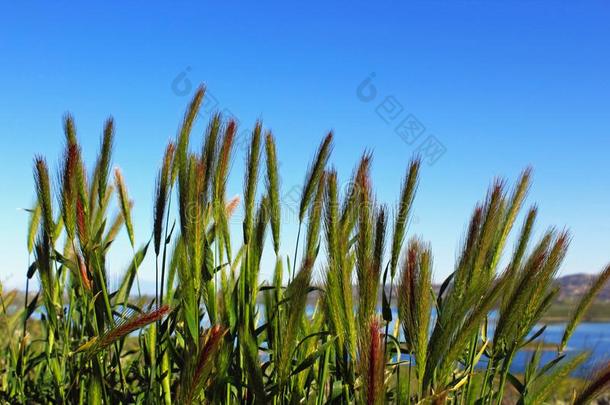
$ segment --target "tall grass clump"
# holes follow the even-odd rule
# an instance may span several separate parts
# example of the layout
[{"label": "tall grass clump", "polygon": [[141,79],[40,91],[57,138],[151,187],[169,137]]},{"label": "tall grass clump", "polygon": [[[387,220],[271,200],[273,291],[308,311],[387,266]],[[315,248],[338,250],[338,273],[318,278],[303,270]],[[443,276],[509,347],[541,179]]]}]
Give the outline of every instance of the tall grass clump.
[{"label": "tall grass clump", "polygon": [[[28,212],[26,292],[24,305],[13,305],[17,292],[2,293],[2,323],[8,332],[1,342],[0,397],[3,403],[160,404],[222,403],[227,404],[501,404],[509,391],[523,404],[542,404],[551,397],[553,389],[588,359],[588,353],[564,353],[576,327],[610,276],[609,268],[603,271],[571,315],[563,339],[550,361],[543,363],[540,346],[545,327],[541,321],[559,292],[554,282],[572,238],[567,230],[550,228],[535,239],[536,206],[521,214],[530,184],[531,170],[524,170],[512,188],[505,180],[494,180],[485,198],[475,206],[450,276],[437,289],[434,285],[433,247],[420,236],[409,234],[409,222],[423,165],[417,156],[408,163],[393,206],[378,201],[371,172],[375,156],[365,151],[346,182],[331,164],[333,132],[323,137],[304,176],[300,201],[295,213],[297,230],[294,240],[282,234],[287,227],[277,145],[283,141],[258,121],[248,135],[245,157],[236,157],[237,123],[216,112],[198,139],[197,123],[206,88],[199,87],[176,133],[160,156],[153,194],[151,230],[143,234],[131,217],[135,209],[123,171],[113,166],[114,122],[110,117],[102,128],[99,152],[92,167],[84,163],[74,117],[64,117],[64,145],[55,179],[44,156],[34,158],[35,203]],[[608,367],[602,367],[589,382],[574,386],[573,403],[585,404],[608,388]],[[127,234],[129,258],[117,281],[107,259],[121,232]],[[232,163],[239,158],[245,158],[242,192],[228,189]],[[154,297],[139,289],[139,271],[153,262],[155,277]],[[511,368],[519,351],[538,344],[523,374],[514,375]],[[38,279],[38,292],[32,293],[32,278]]]}]

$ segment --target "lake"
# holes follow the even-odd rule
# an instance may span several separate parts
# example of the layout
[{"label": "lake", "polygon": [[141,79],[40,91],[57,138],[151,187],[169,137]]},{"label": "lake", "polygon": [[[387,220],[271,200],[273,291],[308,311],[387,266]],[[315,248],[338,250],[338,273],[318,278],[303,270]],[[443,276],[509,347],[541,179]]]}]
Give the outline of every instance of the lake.
[{"label": "lake", "polygon": [[[588,361],[573,374],[579,377],[586,377],[590,375],[595,366],[599,363],[610,359],[610,323],[581,323],[576,330],[568,343],[567,354],[570,355],[584,351],[590,351],[591,355]],[[550,324],[539,339],[548,344],[560,344],[565,328],[565,324]],[[525,351],[518,353],[511,368],[512,372],[519,373],[523,372],[527,363],[531,357],[531,352]],[[552,360],[556,356],[557,352],[553,350],[544,350],[542,357],[542,364]]]},{"label": "lake", "polygon": [[[584,322],[579,324],[568,343],[568,346],[565,352],[566,356],[572,356],[583,351],[588,351],[592,354],[586,362],[572,374],[577,377],[586,377],[590,375],[595,366],[602,362],[610,360],[610,322],[588,323]],[[545,331],[536,341],[545,343],[546,347],[543,351],[541,358],[541,364],[543,365],[554,359],[557,355],[557,350],[547,346],[560,343],[565,329],[566,323],[554,323],[548,325]],[[520,352],[515,356],[511,368],[511,372],[516,373],[522,373],[524,370],[532,355],[532,351],[525,350]],[[491,311],[489,319],[489,334],[493,334],[494,322],[497,316],[497,311]],[[392,311],[394,321],[399,315],[394,307]],[[487,363],[483,357],[479,365],[484,368]],[[433,325],[435,320],[436,315],[433,311],[431,325]],[[537,325],[534,329],[534,333],[540,329],[543,325]],[[402,330],[400,334],[401,340],[403,337]],[[381,312],[381,307],[377,309]]]}]

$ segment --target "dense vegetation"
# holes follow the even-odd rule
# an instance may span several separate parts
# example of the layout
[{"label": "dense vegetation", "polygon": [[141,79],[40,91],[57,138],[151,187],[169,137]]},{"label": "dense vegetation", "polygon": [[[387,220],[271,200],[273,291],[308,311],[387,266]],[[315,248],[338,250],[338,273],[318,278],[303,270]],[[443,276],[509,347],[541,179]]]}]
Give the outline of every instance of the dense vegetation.
[{"label": "dense vegetation", "polygon": [[[204,135],[200,153],[191,153],[191,131],[205,92],[200,87],[191,103],[176,139],[165,150],[156,182],[153,231],[142,248],[137,245],[130,213],[132,206],[121,171],[111,171],[114,132],[112,118],[105,123],[99,155],[90,172],[83,162],[72,116],[65,117],[65,148],[55,182],[43,157],[36,157],[34,168],[37,202],[31,210],[27,245],[33,259],[26,278],[38,277],[41,291],[17,312],[10,304],[11,293],[3,295],[3,322],[11,334],[2,340],[0,398],[7,403],[151,404],[228,403],[285,404],[307,403],[500,404],[510,385],[521,404],[541,404],[549,398],[556,386],[587,358],[587,353],[563,354],[573,330],[610,274],[606,268],[573,312],[555,360],[541,365],[541,350],[534,351],[524,375],[512,375],[509,367],[519,349],[539,339],[544,329],[539,323],[558,292],[552,283],[569,245],[569,233],[550,228],[537,242],[531,239],[538,210],[530,207],[511,252],[506,246],[529,187],[530,170],[524,171],[511,191],[502,180],[494,182],[483,202],[475,206],[454,270],[437,295],[432,288],[432,248],[416,236],[407,238],[408,218],[419,180],[420,160],[409,162],[395,209],[377,203],[370,178],[371,154],[363,155],[346,190],[340,190],[337,172],[328,166],[333,134],[326,135],[306,173],[298,212],[299,236],[287,246],[283,240],[279,176],[274,136],[258,122],[250,134],[242,199],[226,199],[226,189],[236,137],[236,123],[214,115]],[[116,290],[110,288],[106,258],[118,233],[125,229],[134,255]],[[147,301],[133,288],[145,254],[155,256],[156,289],[154,298]],[[601,368],[599,376],[575,388],[573,403],[586,404],[608,385],[610,370]],[[272,249],[276,259],[272,282],[259,281],[264,249]],[[231,234],[230,217],[243,206],[243,226],[239,236]],[[107,213],[116,195],[119,209],[114,217]],[[498,313],[492,326],[490,312]]]}]

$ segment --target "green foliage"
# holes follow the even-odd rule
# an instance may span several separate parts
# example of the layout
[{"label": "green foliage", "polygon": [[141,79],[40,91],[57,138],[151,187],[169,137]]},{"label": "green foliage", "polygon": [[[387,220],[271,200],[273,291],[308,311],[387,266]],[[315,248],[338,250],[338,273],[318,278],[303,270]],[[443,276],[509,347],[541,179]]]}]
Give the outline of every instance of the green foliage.
[{"label": "green foliage", "polygon": [[[2,294],[2,321],[13,334],[1,342],[0,400],[7,403],[150,404],[230,403],[263,404],[501,403],[510,383],[523,404],[544,403],[554,387],[587,358],[586,353],[565,357],[560,353],[549,363],[540,365],[540,351],[535,351],[523,377],[509,373],[516,353],[539,338],[538,328],[557,292],[552,283],[570,244],[568,233],[550,229],[535,244],[531,241],[537,209],[528,211],[511,256],[506,254],[506,245],[529,188],[530,170],[525,170],[510,193],[502,181],[495,181],[484,201],[476,206],[452,275],[445,281],[438,295],[433,292],[432,247],[413,236],[403,250],[421,168],[419,159],[410,161],[394,212],[377,202],[371,177],[372,153],[362,155],[343,193],[335,170],[329,167],[333,134],[324,137],[306,173],[298,210],[299,232],[292,257],[281,251],[283,224],[279,164],[274,136],[257,121],[247,150],[243,190],[242,235],[232,235],[229,222],[241,199],[227,199],[227,185],[236,141],[237,123],[213,114],[198,153],[191,152],[191,136],[206,90],[198,88],[176,136],[163,153],[154,191],[153,227],[142,248],[135,250],[135,233],[126,183],[119,169],[115,169],[114,186],[108,184],[115,128],[111,118],[104,127],[100,151],[90,175],[82,157],[72,116],[64,118],[65,142],[56,182],[51,180],[45,159],[37,156],[34,166],[36,203],[29,213],[27,246],[32,258],[26,276],[39,275],[40,291],[17,310],[11,304],[15,293]],[[110,281],[106,259],[121,229],[125,228],[133,254],[117,286]],[[131,290],[148,250],[155,252],[156,297],[135,297]],[[610,273],[606,269],[577,308],[566,330],[563,347]],[[608,384],[607,369],[578,393],[577,403],[583,403],[598,395]],[[274,256],[272,280],[260,282],[265,260],[269,227]],[[489,315],[494,309],[499,314],[493,337],[488,334]],[[300,225],[307,225],[304,245],[299,252]],[[58,196],[59,212],[53,210],[53,195]],[[261,171],[265,180],[265,189],[258,190]],[[485,357],[487,368],[477,365]]]}]

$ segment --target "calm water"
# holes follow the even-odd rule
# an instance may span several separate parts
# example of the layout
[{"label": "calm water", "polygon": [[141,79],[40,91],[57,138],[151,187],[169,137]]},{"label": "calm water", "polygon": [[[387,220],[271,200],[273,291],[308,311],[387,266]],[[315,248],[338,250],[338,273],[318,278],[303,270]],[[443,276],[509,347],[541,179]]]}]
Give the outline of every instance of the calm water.
[{"label": "calm water", "polygon": [[[582,377],[589,375],[596,364],[610,359],[610,323],[581,323],[576,330],[568,344],[568,355],[584,351],[590,351],[591,355],[588,361],[576,371],[575,375]],[[548,326],[546,330],[540,339],[547,343],[560,343],[565,329],[565,324],[553,324]],[[511,371],[516,372],[522,372],[531,356],[531,353],[525,352],[520,352],[516,357]],[[542,364],[552,360],[556,355],[556,351],[549,350],[544,352],[541,359]]]}]

